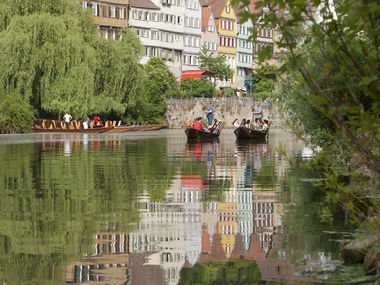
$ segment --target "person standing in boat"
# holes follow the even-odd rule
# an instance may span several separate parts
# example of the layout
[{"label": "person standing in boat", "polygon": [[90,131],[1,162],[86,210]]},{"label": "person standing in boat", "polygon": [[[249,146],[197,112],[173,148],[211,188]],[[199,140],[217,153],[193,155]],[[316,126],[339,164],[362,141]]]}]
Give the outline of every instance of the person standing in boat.
[{"label": "person standing in boat", "polygon": [[88,129],[90,125],[91,120],[90,119],[87,115],[86,118],[83,122],[83,127],[84,129]]},{"label": "person standing in boat", "polygon": [[211,127],[213,123],[214,115],[214,108],[212,106],[208,106],[207,111],[206,109],[206,114],[208,125],[208,127]]},{"label": "person standing in boat", "polygon": [[63,117],[64,122],[65,120],[66,126],[68,129],[70,126],[70,121],[72,120],[72,116],[68,113],[66,112],[64,116]]},{"label": "person standing in boat", "polygon": [[263,111],[261,106],[259,102],[256,102],[256,105],[252,108],[253,116],[252,120],[255,124],[256,123],[262,119],[263,117]]}]

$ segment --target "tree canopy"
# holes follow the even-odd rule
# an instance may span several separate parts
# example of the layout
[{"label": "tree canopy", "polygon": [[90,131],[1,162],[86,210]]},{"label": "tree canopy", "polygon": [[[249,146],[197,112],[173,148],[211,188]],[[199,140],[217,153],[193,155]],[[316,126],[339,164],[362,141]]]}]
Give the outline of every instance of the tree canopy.
[{"label": "tree canopy", "polygon": [[[277,44],[284,56],[281,68],[282,74],[282,88],[279,93],[284,95],[279,97],[288,116],[294,124],[303,127],[300,133],[306,134],[309,140],[316,142],[324,150],[315,158],[323,174],[322,187],[332,190],[327,200],[339,203],[355,217],[361,219],[367,217],[366,208],[373,207],[372,211],[380,213],[380,208],[362,197],[374,196],[373,190],[378,189],[380,169],[380,95],[380,58],[379,54],[380,30],[380,7],[377,1],[352,0],[342,1],[320,0],[316,1],[298,0],[263,0],[255,2],[256,8],[263,13],[252,14],[242,9],[240,13],[241,21],[249,20],[277,30],[278,34]],[[350,177],[350,188],[342,177]],[[246,1],[232,0],[233,4],[242,3],[247,5]],[[371,184],[366,183],[371,177]]]},{"label": "tree canopy", "polygon": [[200,97],[205,97],[212,98],[215,93],[215,88],[214,86],[209,80],[205,79],[181,79],[180,84],[180,86],[183,97],[187,98]]},{"label": "tree canopy", "polygon": [[0,47],[3,51],[0,55],[0,87],[7,94],[14,92],[18,93],[33,106],[39,116],[58,116],[64,112],[70,112],[74,117],[81,119],[90,113],[108,114],[113,113],[122,116],[126,108],[134,99],[137,90],[142,83],[142,77],[143,70],[139,63],[141,56],[141,45],[136,35],[131,31],[127,30],[123,32],[121,41],[108,40],[98,37],[91,13],[82,8],[79,1],[73,0],[58,1],[36,0],[38,1],[3,1],[0,5]]},{"label": "tree canopy", "polygon": [[199,55],[200,67],[210,71],[214,73],[215,80],[216,79],[217,79],[222,81],[231,79],[233,72],[230,67],[226,61],[226,57],[223,55],[215,55],[211,52],[204,45],[204,48],[203,46]]},{"label": "tree canopy", "polygon": [[153,57],[144,65],[144,76],[143,80],[144,84],[141,88],[139,97],[136,97],[134,103],[127,110],[127,116],[130,118],[136,118],[141,121],[162,123],[164,114],[166,110],[166,99],[172,97],[179,97],[179,88],[175,77],[161,58]]},{"label": "tree canopy", "polygon": [[277,78],[276,73],[276,67],[275,67],[271,65],[262,65],[254,71],[254,88],[253,90],[254,96],[262,98],[272,97],[271,96],[274,91]]}]

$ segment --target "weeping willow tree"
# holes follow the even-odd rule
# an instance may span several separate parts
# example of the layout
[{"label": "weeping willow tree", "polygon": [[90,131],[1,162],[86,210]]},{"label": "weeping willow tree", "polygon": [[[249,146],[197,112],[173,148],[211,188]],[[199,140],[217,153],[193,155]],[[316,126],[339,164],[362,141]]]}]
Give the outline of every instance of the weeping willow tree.
[{"label": "weeping willow tree", "polygon": [[96,29],[91,14],[82,8],[79,1],[73,0],[57,1],[35,0],[19,1],[3,1],[0,5],[0,47],[2,51],[0,58],[0,88],[5,94],[12,93],[18,93],[37,110],[39,116],[48,115],[52,116],[59,115],[65,112],[71,112],[74,117],[81,118],[90,113],[115,113],[120,116],[124,114],[126,107],[140,84],[142,69],[138,63],[141,51],[141,47],[137,37],[129,31],[124,31],[123,40],[118,42],[99,38],[96,33]]}]

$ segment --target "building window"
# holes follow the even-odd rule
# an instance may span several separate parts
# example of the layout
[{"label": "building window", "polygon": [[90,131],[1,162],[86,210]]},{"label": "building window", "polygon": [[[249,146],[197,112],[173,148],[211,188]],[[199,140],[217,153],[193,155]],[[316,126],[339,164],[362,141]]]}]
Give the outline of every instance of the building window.
[{"label": "building window", "polygon": [[230,5],[227,5],[225,9],[226,13],[230,14],[228,13],[230,13],[230,9],[231,9]]},{"label": "building window", "polygon": [[109,17],[114,18],[115,18],[116,14],[116,11],[115,6],[109,6]]}]

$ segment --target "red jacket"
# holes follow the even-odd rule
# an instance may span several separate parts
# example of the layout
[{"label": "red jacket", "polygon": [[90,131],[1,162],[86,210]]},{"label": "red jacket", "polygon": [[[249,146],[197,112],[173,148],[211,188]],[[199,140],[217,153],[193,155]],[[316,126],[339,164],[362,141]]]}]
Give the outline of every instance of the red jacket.
[{"label": "red jacket", "polygon": [[203,126],[201,122],[202,121],[194,121],[193,126],[193,128],[199,130],[203,130]]}]

